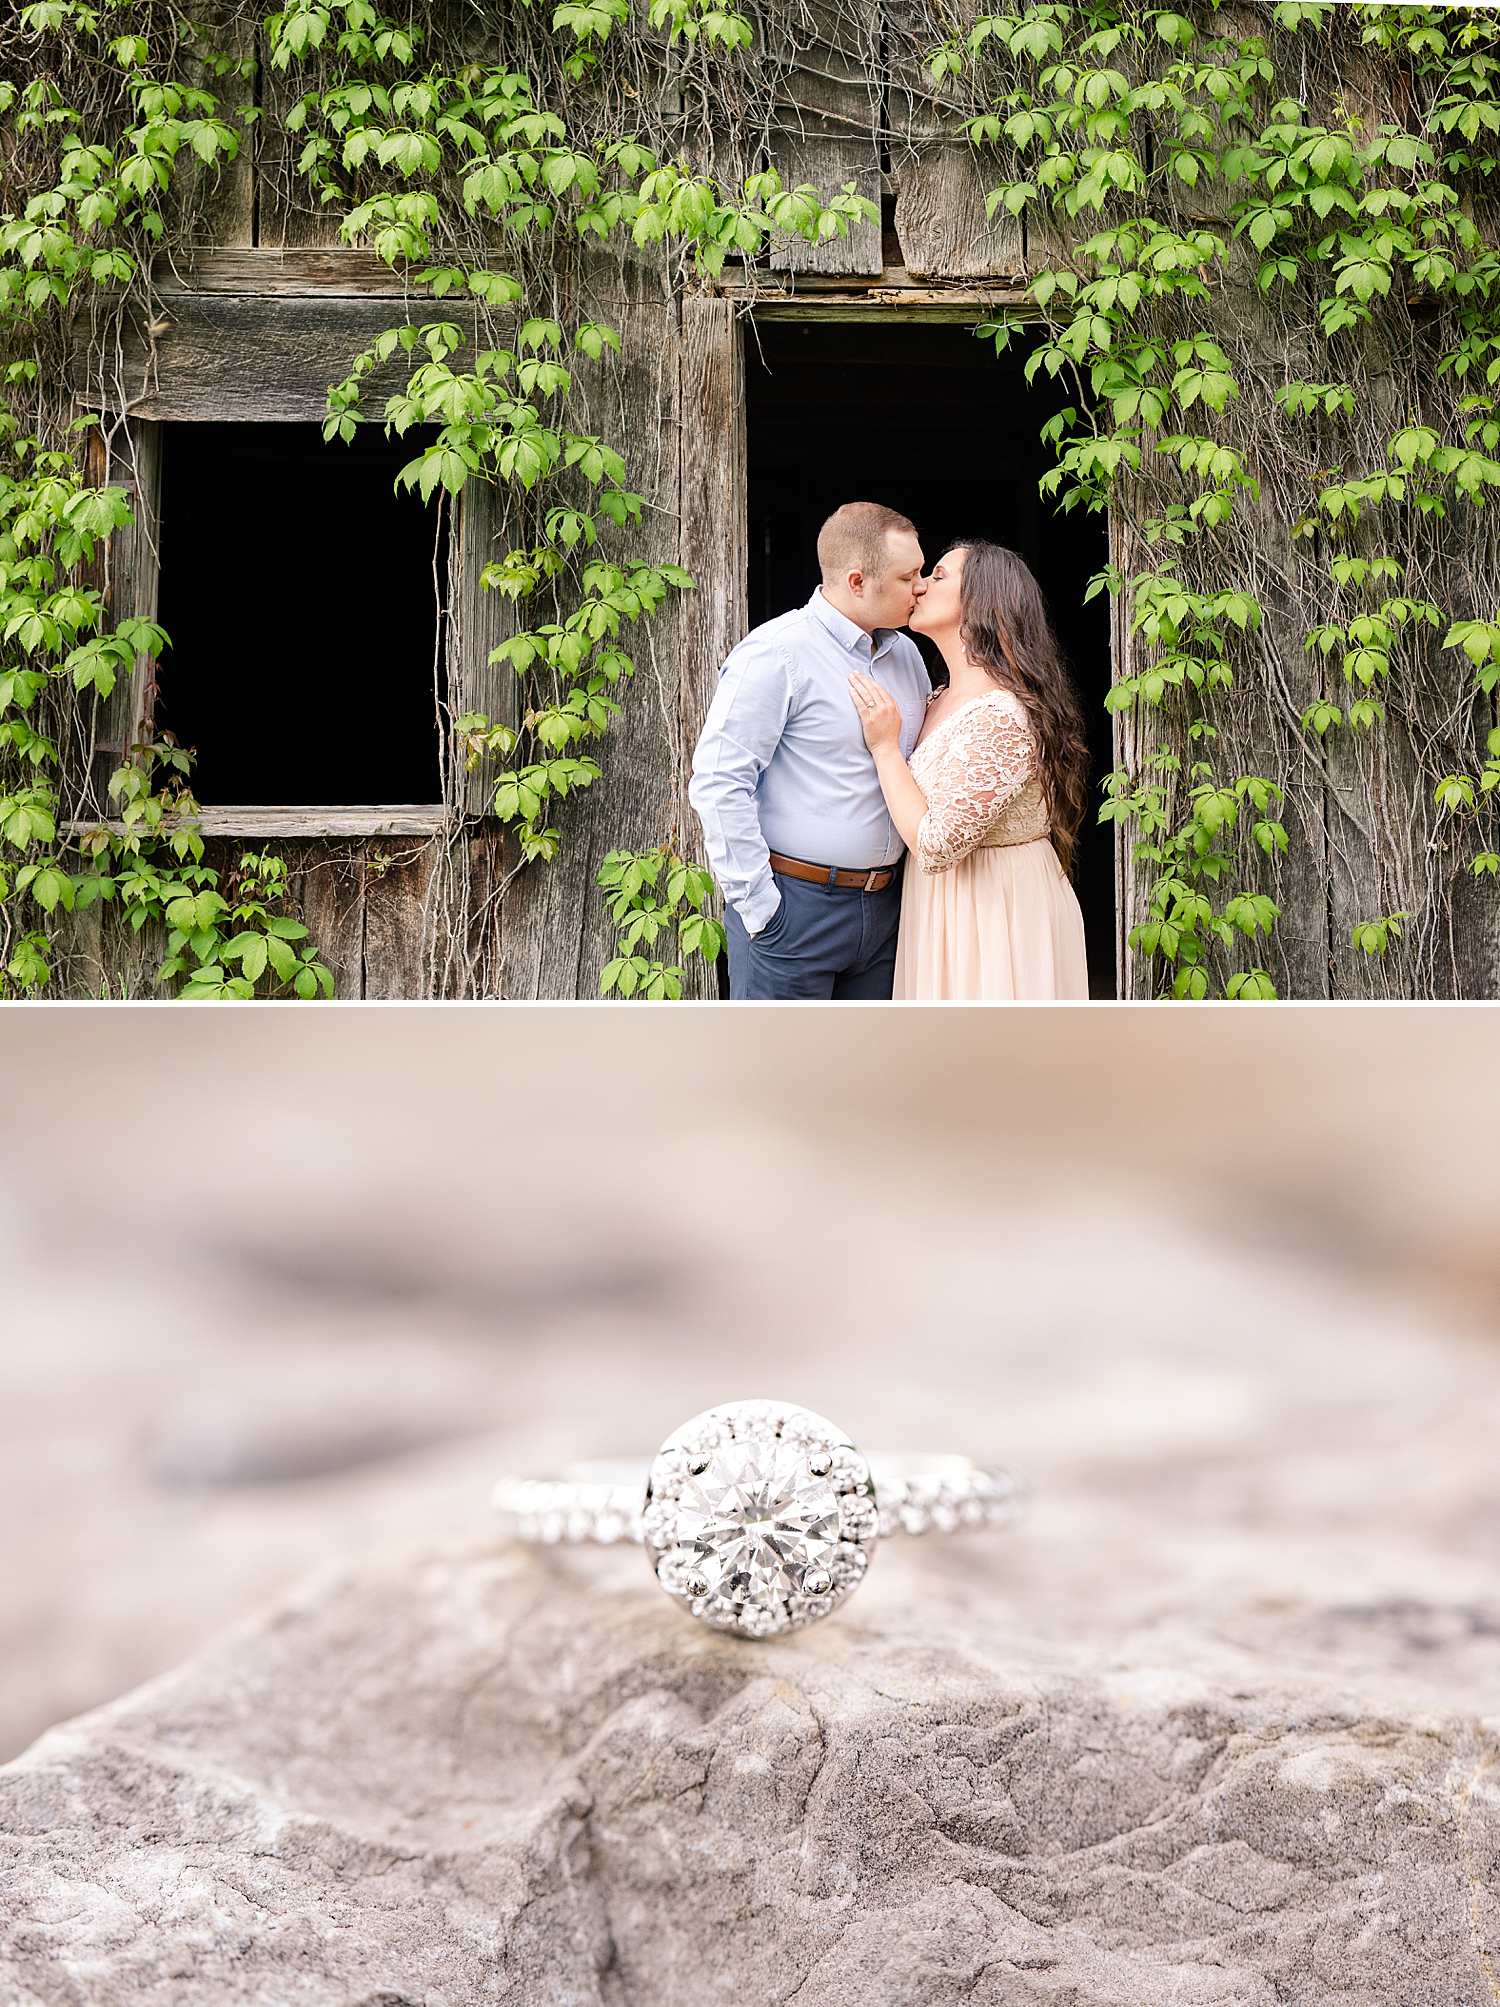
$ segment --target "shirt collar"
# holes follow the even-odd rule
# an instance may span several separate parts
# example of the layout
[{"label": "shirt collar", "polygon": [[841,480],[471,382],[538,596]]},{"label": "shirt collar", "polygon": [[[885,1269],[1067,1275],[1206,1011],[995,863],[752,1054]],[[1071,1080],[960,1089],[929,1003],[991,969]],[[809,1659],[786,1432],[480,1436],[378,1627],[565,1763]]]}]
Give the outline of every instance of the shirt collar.
[{"label": "shirt collar", "polygon": [[830,633],[841,646],[853,653],[868,639],[870,646],[870,659],[874,660],[886,652],[894,642],[898,630],[878,627],[870,636],[826,599],[820,586],[815,588],[807,604],[807,609]]}]

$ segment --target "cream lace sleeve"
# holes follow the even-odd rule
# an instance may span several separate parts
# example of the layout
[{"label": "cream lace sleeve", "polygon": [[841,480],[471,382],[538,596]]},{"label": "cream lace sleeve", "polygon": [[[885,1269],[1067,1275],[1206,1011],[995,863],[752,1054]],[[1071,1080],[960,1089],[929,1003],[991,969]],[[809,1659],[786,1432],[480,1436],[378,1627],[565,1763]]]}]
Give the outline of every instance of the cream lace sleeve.
[{"label": "cream lace sleeve", "polygon": [[957,717],[932,773],[922,779],[928,805],[918,830],[918,858],[924,872],[949,870],[977,847],[1008,805],[1037,771],[1033,741],[1025,722],[1011,708],[983,699]]}]

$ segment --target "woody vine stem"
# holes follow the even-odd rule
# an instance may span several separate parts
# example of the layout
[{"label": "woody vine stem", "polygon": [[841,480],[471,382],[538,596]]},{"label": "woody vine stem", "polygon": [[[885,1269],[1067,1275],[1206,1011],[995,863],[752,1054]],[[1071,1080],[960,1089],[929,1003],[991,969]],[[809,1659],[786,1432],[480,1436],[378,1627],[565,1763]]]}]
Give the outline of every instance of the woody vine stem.
[{"label": "woody vine stem", "polygon": [[[1044,323],[1027,365],[1076,384],[1045,487],[1058,508],[1111,511],[1115,558],[1094,586],[1115,596],[1128,639],[1109,698],[1121,756],[1102,793],[1130,853],[1134,987],[1184,998],[1275,996],[1298,957],[1279,938],[1288,872],[1338,888],[1349,828],[1371,849],[1380,897],[1348,930],[1364,993],[1441,990],[1457,888],[1500,877],[1499,786],[1500,577],[1483,507],[1500,480],[1500,265],[1490,184],[1500,142],[1500,39],[1491,17],[1452,7],[1198,4],[1177,9],[1097,3],[969,15],[942,4],[891,13],[881,46],[960,112],[992,186],[990,210],[1026,223],[1031,294]],[[130,520],[127,493],[103,481],[67,392],[67,352],[101,304],[150,291],[152,255],[191,232],[193,195],[273,120],[303,192],[404,277],[409,310],[328,392],[329,452],[361,422],[437,429],[401,477],[427,500],[487,481],[503,491],[514,535],[483,581],[517,611],[499,654],[521,681],[514,722],[472,713],[451,720],[452,751],[478,769],[524,869],[546,869],[567,843],[566,801],[594,783],[650,621],[690,579],[639,557],[643,502],[629,482],[633,442],[571,423],[586,382],[620,344],[615,328],[571,313],[560,274],[590,246],[655,248],[674,287],[710,284],[734,260],[749,288],[772,237],[830,238],[875,215],[853,188],[783,187],[751,131],[773,12],[686,0],[542,0],[482,19],[434,4],[390,17],[365,0],[304,0],[268,17],[139,1],[34,0],[0,34],[0,133],[10,211],[0,223],[0,354],[6,402],[0,529],[0,960],[10,993],[40,989],[72,914],[98,904],[117,926],[166,930],[162,984],[186,996],[315,995],[332,987],[275,858],[249,854],[227,879],[205,864],[186,753],[166,740],[126,747],[102,785],[95,777],[101,706],[170,637],[107,613],[109,542]],[[626,993],[673,995],[683,979],[658,942],[712,957],[720,944],[706,874],[666,847],[610,857],[602,881],[623,938],[605,983]],[[405,389],[368,409],[372,373],[404,356]],[[1280,736],[1256,736],[1247,692],[1270,690]],[[1036,328],[1003,315],[980,331],[1002,344]],[[1326,804],[1377,803],[1366,826]],[[1336,956],[1331,986],[1359,987]]]}]

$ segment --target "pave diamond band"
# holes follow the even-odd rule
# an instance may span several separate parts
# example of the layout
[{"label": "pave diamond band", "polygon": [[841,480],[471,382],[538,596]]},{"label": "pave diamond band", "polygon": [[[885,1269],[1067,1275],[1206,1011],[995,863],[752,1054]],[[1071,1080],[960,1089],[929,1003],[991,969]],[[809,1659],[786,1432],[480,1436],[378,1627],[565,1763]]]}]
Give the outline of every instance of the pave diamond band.
[{"label": "pave diamond band", "polygon": [[597,1464],[572,1466],[559,1480],[503,1479],[493,1501],[507,1536],[530,1544],[634,1543],[645,1546],[660,1585],[696,1618],[742,1636],[764,1637],[823,1618],[858,1586],[880,1537],[1005,1526],[1020,1510],[1020,1487],[1010,1474],[957,1456],[865,1455],[834,1424],[794,1404],[759,1401],[727,1404],[694,1418],[670,1435],[651,1465]]},{"label": "pave diamond band", "polygon": [[639,1483],[600,1482],[591,1478],[589,1465],[572,1466],[572,1479],[554,1480],[503,1478],[496,1486],[492,1498],[504,1536],[530,1544],[642,1543],[641,1517],[644,1505],[646,1466],[642,1466]]},{"label": "pave diamond band", "polygon": [[[531,1544],[641,1544],[645,1486],[649,1464],[628,1466],[639,1474],[623,1480],[612,1475],[623,1467],[610,1463],[571,1465],[561,1480],[506,1478],[496,1485],[492,1499],[505,1537]],[[878,1537],[1006,1526],[1019,1517],[1023,1494],[1017,1480],[1004,1470],[981,1467],[962,1457],[870,1452],[867,1458],[875,1480],[878,1509]]]}]

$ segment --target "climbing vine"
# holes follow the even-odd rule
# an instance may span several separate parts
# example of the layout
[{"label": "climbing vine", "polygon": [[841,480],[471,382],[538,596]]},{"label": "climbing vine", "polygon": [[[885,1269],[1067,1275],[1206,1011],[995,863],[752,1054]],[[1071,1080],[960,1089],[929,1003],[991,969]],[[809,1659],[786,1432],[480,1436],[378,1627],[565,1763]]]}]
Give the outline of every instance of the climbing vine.
[{"label": "climbing vine", "polygon": [[[1298,4],[1175,8],[1045,4],[980,17],[931,52],[933,78],[966,78],[978,102],[966,130],[997,171],[989,213],[1026,220],[1030,240],[1052,248],[1030,282],[1047,329],[1027,368],[1073,379],[1081,395],[1053,428],[1059,464],[1043,485],[1062,507],[1112,511],[1115,559],[1094,586],[1113,595],[1126,644],[1109,700],[1123,757],[1105,783],[1102,816],[1126,833],[1138,886],[1128,943],[1171,996],[1270,997],[1284,877],[1343,913],[1349,946],[1377,966],[1361,977],[1328,941],[1288,943],[1281,960],[1304,994],[1462,990],[1452,955],[1454,882],[1497,874],[1499,580],[1483,511],[1500,480],[1500,292],[1491,180],[1500,152],[1500,29],[1493,16],[1458,7]],[[1003,346],[1025,323],[1004,315],[982,330]]]},{"label": "climbing vine", "polygon": [[[1109,511],[1117,673],[1109,698],[1119,752],[1100,805],[1128,850],[1130,990],[1183,997],[1464,992],[1453,916],[1500,878],[1500,576],[1486,508],[1500,480],[1500,266],[1492,176],[1500,151],[1500,30],[1483,10],[1394,5],[1038,3],[991,14],[934,3],[900,25],[987,171],[991,228],[1023,233],[1031,307],[987,322],[985,339],[1029,343],[1028,369],[1072,384],[1045,490],[1055,508]],[[568,842],[561,804],[599,779],[653,621],[693,580],[652,553],[649,502],[630,472],[641,443],[590,424],[590,387],[619,354],[620,330],[585,309],[569,274],[600,246],[654,257],[669,288],[709,286],[733,263],[748,286],[773,241],[826,241],[877,215],[855,186],[788,186],[744,133],[777,15],[700,0],[523,0],[482,20],[434,6],[388,15],[366,0],[304,0],[268,16],[156,0],[35,0],[0,30],[0,372],[0,968],[10,993],[37,991],[83,913],[160,941],[159,984],[187,995],[326,991],[278,859],[248,852],[237,874],[211,869],[197,830],[189,751],[137,725],[134,690],[171,638],[109,612],[110,549],[132,518],[98,419],[76,417],[67,358],[102,309],[152,297],[152,257],[193,235],[195,206],[243,148],[404,280],[405,310],[328,391],[328,451],[371,422],[413,439],[402,481],[431,505],[483,483],[502,496],[506,538],[481,583],[507,615],[494,660],[519,692],[513,707],[449,718],[451,770],[477,773],[524,869],[546,868]],[[669,995],[679,971],[648,952],[665,929],[686,956],[717,951],[705,880],[676,831],[655,851],[613,853],[599,879],[622,939],[606,988]],[[1291,911],[1327,914],[1318,937],[1290,926]]]},{"label": "climbing vine", "polygon": [[[112,534],[133,522],[124,488],[85,481],[85,455],[58,368],[82,305],[105,289],[150,292],[152,256],[182,216],[182,173],[225,167],[267,114],[262,103],[227,106],[215,85],[282,77],[280,131],[294,140],[303,190],[339,218],[339,237],[402,271],[412,302],[429,301],[378,338],[329,391],[325,437],[332,448],[364,422],[435,429],[399,477],[426,502],[483,481],[504,491],[527,535],[483,568],[482,589],[552,616],[515,624],[491,659],[514,670],[526,692],[513,721],[471,711],[451,719],[451,743],[470,768],[485,767],[489,809],[513,833],[522,866],[551,863],[563,843],[553,808],[600,778],[599,750],[637,666],[626,637],[694,583],[681,567],[629,555],[644,509],[618,445],[566,422],[578,360],[597,364],[621,339],[607,323],[553,312],[558,266],[579,246],[622,236],[701,278],[761,252],[774,234],[824,241],[879,213],[850,186],[821,194],[764,168],[734,188],[616,127],[617,106],[588,95],[605,44],[641,27],[624,0],[556,4],[544,30],[519,9],[509,60],[476,59],[462,19],[386,17],[366,0],[301,0],[255,26],[260,58],[233,53],[249,20],[207,21],[172,6],[33,0],[7,35],[0,95],[9,190],[26,190],[24,205],[0,218],[0,346],[8,395],[0,508],[0,755],[0,970],[10,992],[33,991],[49,978],[53,923],[98,905],[138,932],[151,920],[167,933],[156,981],[189,997],[329,990],[328,974],[310,948],[287,960],[305,930],[290,912],[281,860],[247,855],[236,888],[205,863],[186,750],[168,740],[131,743],[100,793],[94,775],[99,708],[171,642],[155,623],[108,619],[106,587],[87,578]],[[733,54],[752,39],[743,16],[698,0],[652,0],[653,59],[677,47]],[[678,946],[711,960],[721,944],[702,867],[672,859],[668,908],[691,895]],[[605,988],[671,994],[682,974],[627,953]],[[371,376],[395,357],[411,363],[404,389],[365,410]],[[627,950],[660,929],[654,904],[623,917]],[[484,340],[440,309],[459,298],[476,308]]]}]

